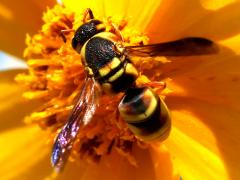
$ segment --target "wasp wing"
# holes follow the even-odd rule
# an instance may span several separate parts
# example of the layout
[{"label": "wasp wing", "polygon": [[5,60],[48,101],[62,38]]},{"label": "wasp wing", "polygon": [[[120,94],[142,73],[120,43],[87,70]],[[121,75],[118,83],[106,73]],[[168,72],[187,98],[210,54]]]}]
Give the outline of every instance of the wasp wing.
[{"label": "wasp wing", "polygon": [[52,152],[51,161],[52,164],[56,171],[60,171],[64,166],[69,156],[74,142],[78,133],[80,127],[86,125],[91,119],[98,105],[97,98],[97,91],[95,82],[93,78],[87,78],[84,82],[80,93],[77,99],[77,101],[70,114],[67,122],[60,132],[56,137]]},{"label": "wasp wing", "polygon": [[139,46],[127,46],[125,47],[127,55],[134,56],[143,56],[141,57],[150,56],[186,56],[199,55],[212,54],[217,53],[218,49],[215,43],[210,40],[204,38],[194,37],[190,37],[186,38],[180,39],[179,40],[162,43],[154,44]]}]

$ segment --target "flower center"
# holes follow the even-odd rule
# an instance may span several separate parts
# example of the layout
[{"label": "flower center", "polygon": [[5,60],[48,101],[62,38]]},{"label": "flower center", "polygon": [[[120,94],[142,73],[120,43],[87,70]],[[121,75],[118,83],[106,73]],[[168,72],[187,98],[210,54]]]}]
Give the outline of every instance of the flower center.
[{"label": "flower center", "polygon": [[[24,52],[24,56],[27,60],[29,68],[27,73],[19,74],[15,79],[26,87],[26,92],[23,94],[26,99],[38,99],[44,103],[40,108],[24,119],[28,123],[35,123],[44,129],[51,132],[49,138],[53,141],[54,137],[59,129],[66,123],[69,113],[73,107],[75,100],[79,93],[81,85],[83,84],[85,75],[85,68],[81,62],[81,58],[79,54],[75,52],[71,45],[71,41],[73,36],[72,32],[66,33],[66,44],[61,37],[61,30],[73,29],[77,29],[82,22],[82,15],[78,16],[64,7],[57,5],[53,9],[49,9],[43,16],[44,23],[40,32],[31,37],[28,34],[26,40],[27,47]],[[100,96],[100,105],[92,120],[88,125],[81,129],[74,144],[71,156],[75,158],[80,157],[89,160],[98,161],[103,155],[108,154],[112,151],[116,150],[126,156],[132,164],[137,164],[132,157],[131,152],[135,144],[142,147],[145,144],[135,136],[128,128],[126,124],[118,115],[117,109],[122,93],[114,97],[107,95]],[[122,19],[110,18],[101,19],[105,25],[108,32],[114,32],[111,23],[115,24],[121,32],[124,39],[123,45],[138,45],[145,44],[149,41],[147,37],[127,26],[127,21]],[[150,69],[150,63],[146,66],[144,59],[135,57],[132,60],[136,66],[142,71]],[[138,79],[138,83],[145,82],[149,80],[144,76]],[[154,79],[154,75],[150,78]]]}]

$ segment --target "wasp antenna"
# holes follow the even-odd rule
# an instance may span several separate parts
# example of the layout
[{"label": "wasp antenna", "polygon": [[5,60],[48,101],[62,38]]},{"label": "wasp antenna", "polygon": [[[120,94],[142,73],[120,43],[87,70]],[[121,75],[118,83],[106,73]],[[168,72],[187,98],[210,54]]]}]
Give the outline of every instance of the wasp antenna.
[{"label": "wasp antenna", "polygon": [[66,43],[66,39],[67,41],[65,34],[71,32],[75,32],[75,30],[73,29],[68,29],[66,30],[62,30],[60,31],[60,35],[62,38],[64,42],[65,43]]},{"label": "wasp antenna", "polygon": [[83,16],[83,22],[86,23],[86,21],[90,19],[94,19],[94,16],[92,10],[89,8],[87,8],[84,13]]}]

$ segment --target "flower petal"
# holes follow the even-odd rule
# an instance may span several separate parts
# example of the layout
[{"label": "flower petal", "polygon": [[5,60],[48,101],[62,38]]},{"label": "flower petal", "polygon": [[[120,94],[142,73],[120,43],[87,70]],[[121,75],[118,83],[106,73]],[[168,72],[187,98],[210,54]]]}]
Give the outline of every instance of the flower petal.
[{"label": "flower petal", "polygon": [[[29,113],[32,109],[36,107],[36,103],[31,103],[31,107],[28,102],[24,102],[21,96],[22,90],[14,81],[14,77],[19,73],[24,71],[17,70],[8,71],[0,72],[0,116],[1,116],[0,123],[1,123],[0,130],[0,147],[1,151],[0,158],[0,164],[1,168],[0,172],[1,176],[1,179],[26,179],[27,174],[30,168],[36,165],[49,151],[45,146],[46,142],[46,135],[43,135],[43,132],[36,126],[27,126],[23,123],[23,119],[25,115]],[[25,178],[19,178],[21,174]]]},{"label": "flower petal", "polygon": [[234,2],[234,0],[222,0],[218,1],[204,0],[200,0],[201,5],[205,8],[211,10],[217,10],[229,4]]},{"label": "flower petal", "polygon": [[55,174],[50,166],[49,156],[47,154],[51,151],[46,146],[45,142],[47,136],[35,126],[27,126],[23,128],[19,128],[0,134],[0,148],[4,149],[1,154],[0,159],[1,170],[0,171],[2,179],[30,179],[34,176],[34,179],[50,179],[54,177],[59,180],[64,179],[77,179],[88,180],[103,179],[107,180],[116,179],[138,179],[143,180],[148,179],[155,180],[159,179],[164,180],[175,180],[179,179],[179,176],[175,175],[172,168],[172,162],[168,151],[162,148],[158,148],[157,151],[150,151],[146,149],[145,150],[137,148],[134,151],[138,165],[137,167],[132,166],[127,159],[116,152],[114,152],[110,155],[103,158],[100,164],[87,164],[86,162],[78,161],[75,163],[68,163],[65,170],[61,173],[57,175]]},{"label": "flower petal", "polygon": [[24,41],[25,43],[25,38],[26,32],[31,33],[37,32],[40,27],[41,23],[41,19],[43,10],[45,10],[47,5],[53,5],[55,1],[49,0],[41,2],[28,0],[25,0],[20,2],[4,1],[0,1],[0,25],[1,23],[0,38],[1,43],[0,45],[0,49],[7,52],[15,55],[21,57],[25,46]]},{"label": "flower petal", "polygon": [[[240,165],[240,160],[238,153],[240,149],[239,140],[240,139],[239,126],[240,113],[230,108],[191,98],[183,97],[169,97],[168,102],[173,115],[173,124],[174,128],[168,141],[167,142],[170,153],[171,152],[181,161],[185,160],[184,164],[186,169],[186,175],[187,173],[187,165],[190,172],[192,167],[197,167],[198,171],[193,172],[188,175],[194,175],[197,177],[209,177],[206,179],[221,179],[229,177],[232,179],[239,179],[240,175],[239,171]],[[180,173],[184,173],[185,171],[181,171],[178,167]]]},{"label": "flower petal", "polygon": [[66,167],[66,169],[61,173],[57,179],[73,179],[92,180],[99,179],[110,180],[114,179],[118,180],[127,179],[125,180],[135,179],[144,180],[148,179],[155,180],[159,179],[164,180],[176,180],[180,178],[176,174],[175,176],[172,167],[172,163],[170,156],[168,152],[162,148],[158,148],[157,151],[150,151],[146,149],[145,150],[137,148],[134,151],[138,165],[137,167],[132,166],[127,160],[126,158],[120,155],[114,151],[111,155],[104,157],[99,164],[87,164],[78,160],[77,163],[69,163]]},{"label": "flower petal", "polygon": [[240,5],[239,1],[226,0],[220,1],[203,0],[199,1],[193,1],[185,0],[181,1],[173,0],[168,1],[163,1],[157,10],[156,10],[152,20],[145,30],[150,37],[153,42],[166,41],[183,37],[190,36],[199,36],[209,38],[215,40],[226,39],[224,38],[230,37],[239,33],[240,26],[238,22],[240,15],[239,11]]},{"label": "flower petal", "polygon": [[129,21],[129,25],[133,26],[137,29],[139,30],[143,30],[148,24],[150,22],[155,11],[158,7],[159,6],[161,1],[151,0],[147,1],[141,0],[134,0],[130,1],[126,0],[122,1],[98,0],[94,1],[82,0],[83,1],[71,0],[63,0],[65,6],[69,8],[78,13],[84,12],[83,11],[87,8],[91,8],[93,11],[93,13],[99,16],[104,17],[112,16],[121,18],[126,17]]},{"label": "flower petal", "polygon": [[[231,179],[239,179],[240,175],[239,171],[240,165],[240,160],[238,153],[240,149],[239,143],[240,135],[239,131],[240,121],[237,120],[240,119],[240,87],[239,83],[240,77],[240,70],[239,51],[237,47],[240,43],[240,36],[235,37],[221,42],[219,53],[215,55],[198,57],[172,58],[172,62],[164,65],[162,77],[168,77],[171,79],[168,83],[168,87],[174,91],[167,97],[166,101],[173,114],[173,126],[178,130],[173,130],[171,137],[171,142],[175,139],[180,141],[179,136],[187,140],[180,142],[182,143],[175,147],[181,146],[182,152],[185,149],[190,150],[194,157],[198,157],[198,161],[206,164],[205,157],[213,157],[219,160],[213,161],[209,161],[209,168],[220,173],[215,173],[216,177],[220,174],[219,178],[228,177],[222,175],[225,173],[223,168],[224,164],[228,174]],[[209,170],[200,168],[199,172],[203,171],[203,174],[207,174]],[[194,166],[194,162],[187,162],[185,163]],[[214,177],[214,173],[209,173],[210,177]],[[183,157],[179,152],[179,159]],[[199,145],[199,151],[195,146]],[[198,174],[196,171],[192,174]],[[175,146],[171,145],[171,149]],[[218,164],[213,163],[218,161]],[[200,153],[206,151],[206,153]],[[191,160],[196,161],[196,159]]]},{"label": "flower petal", "polygon": [[5,71],[0,72],[0,93],[1,91],[0,98],[0,117],[1,117],[0,121],[1,125],[0,128],[0,132],[3,131],[8,130],[12,128],[15,128],[24,124],[23,122],[23,118],[39,105],[39,102],[27,102],[23,100],[22,95],[23,89],[15,82],[14,81],[14,77],[19,73],[24,71],[17,70],[13,70],[11,71]]},{"label": "flower petal", "polygon": [[174,127],[171,134],[171,137],[167,140],[166,144],[170,153],[173,157],[173,163],[175,167],[180,173],[182,179],[190,180],[192,179],[197,180],[201,180],[203,177],[207,179],[220,179],[225,180],[229,179],[225,167],[224,163],[218,155],[212,152],[206,147],[201,144],[197,141],[186,135],[181,131]]},{"label": "flower petal", "polygon": [[[1,179],[29,179],[45,175],[44,172],[38,172],[38,174],[34,173],[34,176],[27,178],[27,176],[32,167],[41,162],[42,158],[46,156],[47,153],[49,153],[49,148],[46,147],[46,135],[36,126],[24,126],[26,127],[17,128],[0,134],[0,145],[1,151],[0,158],[0,162],[1,170],[0,168]],[[39,179],[41,178],[36,178]]]},{"label": "flower petal", "polygon": [[[175,20],[169,17],[166,22],[164,17],[160,22],[164,24],[165,29],[160,30],[160,34],[166,34],[159,39],[161,40],[175,38],[192,35],[207,37],[218,40],[222,40],[219,45],[220,51],[217,55],[196,57],[168,58],[173,62],[163,65],[161,78],[169,78],[168,86],[173,92],[167,97],[166,101],[173,114],[173,130],[167,143],[169,150],[174,156],[174,164],[178,165],[178,170],[185,179],[195,179],[203,177],[207,179],[239,179],[240,175],[239,171],[240,165],[240,160],[238,153],[240,149],[239,142],[240,135],[239,130],[240,108],[240,87],[239,83],[240,77],[240,59],[239,55],[240,35],[236,36],[239,28],[239,23],[236,23],[240,16],[238,12],[239,4],[238,2],[228,4],[214,11],[203,11],[202,5],[197,8],[193,8],[195,12],[192,13],[187,11],[195,21],[180,19]],[[166,16],[163,11],[162,17]],[[197,5],[196,1],[191,3]],[[182,25],[176,26],[179,22]],[[184,13],[181,16],[186,17]],[[180,31],[173,30],[178,29]]]}]

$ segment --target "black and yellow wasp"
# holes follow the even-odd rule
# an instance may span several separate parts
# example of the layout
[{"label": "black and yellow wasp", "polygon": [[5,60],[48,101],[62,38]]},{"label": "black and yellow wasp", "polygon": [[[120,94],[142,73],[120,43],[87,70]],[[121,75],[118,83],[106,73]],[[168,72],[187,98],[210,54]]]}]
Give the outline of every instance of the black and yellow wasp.
[{"label": "black and yellow wasp", "polygon": [[[120,32],[113,23],[112,25],[115,30],[115,33],[107,32],[103,23],[99,20],[95,19],[91,10],[87,9],[84,15],[83,23],[75,32],[72,42],[72,47],[81,55],[81,59],[86,71],[86,77],[76,103],[70,114],[67,122],[56,138],[51,159],[53,165],[57,171],[61,170],[68,158],[77,135],[80,128],[85,125],[90,121],[98,106],[96,96],[99,87],[106,93],[115,93],[124,92],[125,94],[118,106],[119,114],[126,122],[130,130],[138,137],[144,140],[149,141],[158,139],[165,135],[164,133],[168,131],[166,128],[170,128],[170,117],[168,109],[163,101],[153,90],[150,83],[138,88],[135,82],[140,74],[131,61],[131,56],[182,56],[208,54],[215,53],[216,49],[213,42],[204,38],[192,37],[182,39],[170,42],[137,46],[123,46],[123,38]],[[160,82],[158,85],[164,88],[165,84]],[[64,34],[62,34],[63,39],[66,40]]]}]

